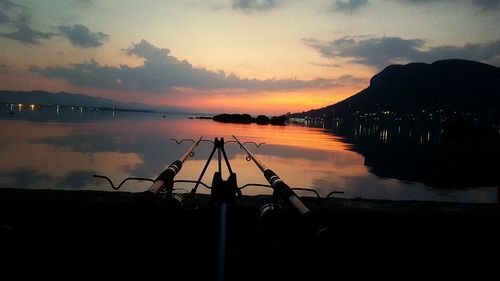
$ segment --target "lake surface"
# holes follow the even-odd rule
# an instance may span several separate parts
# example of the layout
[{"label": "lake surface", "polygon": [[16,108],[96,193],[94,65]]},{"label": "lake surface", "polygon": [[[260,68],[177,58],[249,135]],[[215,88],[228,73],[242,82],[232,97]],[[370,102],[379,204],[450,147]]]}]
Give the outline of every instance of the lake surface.
[{"label": "lake surface", "polygon": [[[231,141],[234,134],[242,141],[265,142],[259,148],[249,144],[248,149],[292,187],[316,189],[323,197],[333,191],[344,191],[336,197],[402,200],[422,200],[468,202],[497,202],[497,186],[484,186],[447,189],[434,187],[418,181],[403,180],[391,176],[385,177],[373,172],[365,157],[345,136],[341,136],[330,129],[293,124],[285,126],[229,124],[215,122],[211,120],[193,119],[180,115],[165,115],[157,113],[126,112],[72,107],[33,108],[15,106],[1,106],[0,113],[0,188],[31,188],[113,190],[105,180],[92,177],[96,174],[108,176],[117,184],[127,177],[141,177],[154,178],[189,148],[192,143],[185,142],[178,144],[171,139],[196,139],[200,137],[211,140],[219,136]],[[253,162],[246,161],[244,152],[235,143],[227,143],[226,150],[232,168],[237,174],[238,186],[250,183],[267,184],[264,178]],[[199,145],[193,157],[188,158],[176,179],[197,179],[213,147],[208,141]],[[150,182],[127,182],[120,190],[138,192],[145,190]],[[271,194],[271,189],[264,187],[250,187],[243,190],[243,195]],[[217,168],[217,162],[213,160],[203,179],[204,183],[211,184],[213,174]],[[175,187],[191,190],[192,184],[180,184]],[[210,193],[206,188],[201,187],[197,190],[202,193]],[[223,176],[228,177],[227,169],[223,169]],[[380,137],[386,140],[387,134]]]}]

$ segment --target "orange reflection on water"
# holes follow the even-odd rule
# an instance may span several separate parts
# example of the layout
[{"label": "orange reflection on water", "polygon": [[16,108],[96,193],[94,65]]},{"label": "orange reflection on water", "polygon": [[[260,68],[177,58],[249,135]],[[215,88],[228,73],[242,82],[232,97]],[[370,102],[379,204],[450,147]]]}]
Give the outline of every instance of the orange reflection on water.
[{"label": "orange reflection on water", "polygon": [[[173,145],[176,149],[175,155],[165,155],[165,160],[161,164],[161,168],[166,168],[170,162],[180,156],[188,144],[177,145],[167,139],[172,138],[180,139],[187,138],[195,139],[202,135],[205,139],[212,140],[216,137],[224,137],[226,141],[233,140],[232,135],[236,135],[241,141],[266,142],[259,148],[249,144],[248,148],[293,187],[312,187],[318,178],[334,178],[333,182],[343,185],[345,178],[367,174],[366,168],[363,164],[363,158],[358,154],[347,150],[348,146],[340,141],[338,137],[325,133],[321,128],[310,128],[291,125],[287,126],[258,125],[254,124],[235,124],[221,123],[210,120],[190,119],[183,117],[164,118],[160,115],[153,115],[154,118],[143,120],[119,120],[113,121],[113,126],[102,124],[94,124],[98,127],[105,126],[108,132],[115,135],[120,135],[127,131],[139,132],[133,136],[129,135],[128,141],[132,142],[140,135],[153,138],[160,136],[168,142],[164,145]],[[261,173],[254,164],[245,160],[243,151],[238,148],[236,144],[227,144],[226,148],[231,165],[238,175],[238,181],[240,185],[253,182],[265,184],[266,182]],[[189,158],[177,178],[182,179],[197,179],[205,164],[212,146],[207,143],[202,143],[196,150],[195,158]],[[217,167],[214,159],[202,180],[208,184],[212,183],[211,178]],[[244,191],[248,194],[270,193],[266,188],[250,188]],[[335,187],[324,185],[324,192],[331,190]],[[139,176],[154,176],[154,170],[151,175],[136,175]],[[227,178],[227,169],[224,174]],[[157,171],[161,172],[160,166]]]},{"label": "orange reflection on water", "polygon": [[[143,120],[135,122],[127,121],[126,127],[132,130],[151,130],[168,134],[173,138],[197,138],[202,136],[206,139],[212,140],[216,137],[224,137],[226,141],[233,140],[232,134],[236,136],[242,141],[252,141],[258,143],[264,142],[269,145],[291,146],[292,147],[316,150],[333,151],[344,151],[348,149],[348,145],[340,141],[338,137],[324,133],[323,129],[303,127],[291,125],[283,126],[248,124],[237,124],[223,123],[207,120],[187,119],[187,117],[182,119],[161,119]],[[115,126],[118,128],[122,126]]]},{"label": "orange reflection on water", "polygon": [[[280,175],[290,186],[307,188],[318,187],[318,179],[331,179],[328,183],[320,186],[320,191],[323,195],[346,184],[345,180],[351,177],[367,175],[368,171],[364,165],[362,156],[347,149],[347,145],[339,141],[338,137],[325,133],[322,129],[294,126],[280,126],[248,124],[231,124],[215,122],[210,120],[192,120],[180,119],[178,120],[168,120],[164,123],[151,122],[158,129],[171,133],[175,131],[178,136],[193,138],[202,135],[206,139],[223,136],[227,140],[233,140],[232,135],[236,135],[241,141],[266,142],[264,146],[257,148],[249,143],[248,148],[262,161]],[[228,156],[232,167],[237,173],[239,186],[249,183],[267,184],[260,170],[251,162],[246,161],[244,152],[236,146],[228,144],[225,149],[231,152]],[[179,179],[196,179],[206,162],[207,152],[198,151],[194,159],[188,159],[178,176]],[[218,169],[214,159],[202,180],[210,185],[212,175]],[[253,187],[244,190],[244,194],[254,194],[271,193],[271,189]],[[227,169],[223,167],[224,178],[228,176]],[[202,188],[200,188],[200,192],[208,192]]]},{"label": "orange reflection on water", "polygon": [[[37,177],[44,180],[37,185],[48,188],[57,187],[60,181],[77,171],[90,178],[93,173],[109,176],[116,183],[127,177],[133,176],[153,178],[181,155],[188,144],[177,145],[169,139],[196,138],[200,136],[210,140],[216,137],[224,137],[228,142],[235,134],[242,141],[264,142],[267,144],[258,148],[249,143],[248,148],[293,187],[311,187],[317,184],[317,179],[328,178],[333,182],[343,185],[343,178],[366,174],[366,169],[362,164],[362,157],[356,153],[346,150],[347,146],[339,141],[335,136],[324,133],[322,129],[293,126],[285,126],[233,124],[220,123],[210,120],[191,119],[187,117],[169,116],[164,117],[160,114],[150,114],[145,118],[131,119],[127,118],[75,123],[34,122],[10,120],[1,122],[6,137],[0,139],[3,161],[0,165],[0,171],[14,173],[21,171],[33,171]],[[239,186],[249,183],[267,184],[262,174],[252,162],[246,161],[243,151],[235,144],[227,144],[226,148],[232,168],[238,175]],[[204,143],[197,148],[195,156],[187,161],[177,178],[182,179],[197,179],[212,148],[212,144]],[[104,182],[93,179],[83,188],[110,190]],[[211,178],[217,167],[215,157],[202,181],[211,184]],[[266,188],[250,188],[245,190],[244,194],[259,194],[272,192]],[[137,185],[133,184],[124,190],[141,191],[147,187],[143,184]],[[1,183],[3,187],[15,184],[14,180],[3,177]],[[163,151],[160,158],[152,157],[151,151]],[[334,188],[329,184],[323,186],[325,192]],[[121,152],[121,147],[127,148],[125,152]],[[153,143],[156,147],[144,146]],[[227,169],[223,175],[227,177]]]},{"label": "orange reflection on water", "polygon": [[[307,155],[307,151],[304,151],[304,156],[286,157],[277,156],[260,153],[257,157],[276,172],[280,177],[292,187],[310,188],[315,186],[322,195],[326,195],[330,191],[346,186],[346,179],[352,177],[363,176],[367,174],[367,170],[362,163],[362,157],[352,152],[348,152],[339,156],[337,153],[330,153],[319,158],[315,159],[314,155]],[[231,166],[236,173],[239,186],[249,183],[267,184],[267,183],[262,173],[253,162],[249,162],[245,160],[245,155],[239,152],[237,154],[229,155]],[[206,162],[205,158],[207,155],[199,153],[197,159],[191,159],[187,161],[178,175],[177,179],[197,179]],[[258,194],[271,194],[270,188],[249,187],[242,192],[245,194],[253,195]],[[210,165],[203,179],[204,182],[210,185],[213,173],[217,170],[217,165],[214,159]],[[225,165],[223,165],[223,177],[225,178],[229,175]],[[321,184],[318,184],[318,179],[330,179]],[[200,188],[200,192],[208,193],[210,191]],[[192,187],[189,183],[187,186]]]},{"label": "orange reflection on water", "polygon": [[[177,144],[169,139],[196,138],[203,136],[206,140],[221,136],[231,141],[233,133],[242,141],[266,142],[259,149],[249,143],[248,148],[262,161],[292,187],[314,188],[323,196],[334,190],[346,191],[345,196],[368,198],[425,200],[446,199],[447,194],[436,197],[436,192],[422,185],[405,183],[395,180],[381,179],[367,170],[363,156],[350,150],[340,139],[320,128],[289,126],[226,124],[208,120],[190,119],[186,116],[164,116],[160,114],[114,112],[74,112],[62,107],[59,115],[55,116],[55,109],[44,116],[38,108],[33,112],[28,110],[9,115],[0,121],[2,132],[0,136],[0,187],[45,188],[71,188],[113,190],[106,182],[92,177],[94,173],[108,176],[117,184],[126,177],[147,177],[154,178],[189,147],[190,143]],[[239,186],[249,183],[267,183],[261,172],[252,162],[246,162],[244,152],[235,144],[226,144],[226,151],[233,170],[237,175]],[[195,155],[185,163],[177,178],[196,180],[202,170],[213,145],[205,142],[197,147]],[[486,189],[480,192],[476,189],[458,198],[464,201],[488,201],[497,196]],[[132,182],[120,190],[139,192],[147,189],[150,183],[145,181],[141,183]],[[202,180],[210,186],[217,164],[214,159]],[[243,189],[244,194],[268,194],[272,191],[266,187],[257,188]],[[22,113],[37,121],[22,121]],[[229,176],[224,166],[223,177]],[[183,185],[188,191],[193,185]],[[209,193],[206,189],[200,188],[200,192]]]}]

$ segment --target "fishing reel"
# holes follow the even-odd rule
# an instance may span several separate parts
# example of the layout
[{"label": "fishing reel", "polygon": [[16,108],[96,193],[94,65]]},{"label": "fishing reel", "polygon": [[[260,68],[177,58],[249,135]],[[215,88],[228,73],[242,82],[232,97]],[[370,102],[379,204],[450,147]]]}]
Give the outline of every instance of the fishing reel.
[{"label": "fishing reel", "polygon": [[[164,209],[173,210],[177,210],[182,209],[186,206],[186,202],[188,198],[189,194],[190,193],[185,193],[173,192],[169,195],[165,192],[163,193],[162,193],[159,200],[160,200],[160,206]],[[178,189],[174,189],[175,192]]]}]

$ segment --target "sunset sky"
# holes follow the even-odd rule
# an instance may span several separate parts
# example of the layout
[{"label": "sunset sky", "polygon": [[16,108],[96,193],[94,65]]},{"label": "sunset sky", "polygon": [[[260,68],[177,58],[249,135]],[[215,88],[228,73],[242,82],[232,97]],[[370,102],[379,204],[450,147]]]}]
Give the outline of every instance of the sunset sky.
[{"label": "sunset sky", "polygon": [[173,0],[112,1],[84,0],[0,0],[0,90],[40,90],[81,93],[124,101],[175,107],[198,112],[247,112],[253,114],[280,114],[318,108],[337,102],[367,87],[371,76],[391,63],[425,62],[453,58],[471,59],[500,66],[500,0],[284,0],[211,0],[203,1]]}]

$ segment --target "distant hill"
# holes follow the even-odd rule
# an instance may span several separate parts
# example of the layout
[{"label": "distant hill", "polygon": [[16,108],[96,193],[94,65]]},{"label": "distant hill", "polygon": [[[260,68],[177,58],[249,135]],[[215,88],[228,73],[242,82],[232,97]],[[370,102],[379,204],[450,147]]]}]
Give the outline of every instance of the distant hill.
[{"label": "distant hill", "polygon": [[248,124],[255,123],[259,125],[269,125],[267,124],[284,126],[287,118],[280,116],[273,116],[270,118],[264,115],[259,115],[255,118],[248,114],[228,114],[224,113],[224,114],[215,115],[212,119],[218,122],[227,123]]},{"label": "distant hill", "polygon": [[48,105],[81,106],[91,107],[112,108],[138,110],[144,110],[166,112],[164,111],[175,112],[180,112],[180,109],[172,108],[158,107],[137,103],[126,103],[108,99],[90,96],[82,94],[68,93],[63,92],[57,93],[52,93],[44,91],[0,91],[0,104],[9,103],[19,104],[17,103],[27,104]]},{"label": "distant hill", "polygon": [[379,114],[382,112],[399,115],[410,114],[420,112],[457,112],[484,113],[500,110],[500,68],[490,65],[473,61],[455,59],[437,61],[431,64],[421,63],[412,63],[405,65],[390,65],[371,78],[369,87],[354,95],[336,104],[322,108],[300,113],[291,114],[290,117],[331,117],[335,116],[343,118],[355,117],[367,113]]}]

